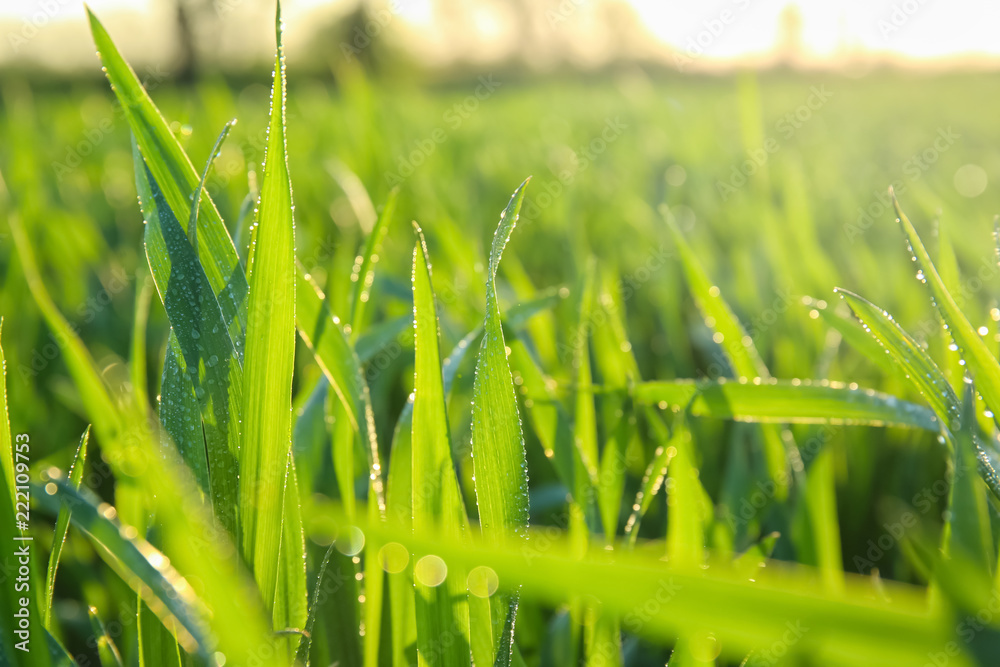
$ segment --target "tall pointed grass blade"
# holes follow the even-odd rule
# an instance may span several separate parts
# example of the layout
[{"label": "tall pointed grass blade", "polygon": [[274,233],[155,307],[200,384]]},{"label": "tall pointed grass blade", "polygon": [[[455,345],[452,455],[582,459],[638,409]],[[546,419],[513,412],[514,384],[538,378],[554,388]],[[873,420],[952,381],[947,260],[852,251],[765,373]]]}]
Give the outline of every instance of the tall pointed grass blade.
[{"label": "tall pointed grass blade", "polygon": [[[418,239],[413,252],[412,288],[414,305],[415,339],[414,391],[411,445],[413,484],[413,529],[419,533],[438,526],[453,534],[462,534],[466,519],[451,454],[450,438],[440,358],[438,322],[426,245],[420,228],[414,225]],[[464,603],[465,585],[460,572],[453,571],[441,581],[430,584],[416,580],[416,599],[418,658],[421,665],[441,664],[458,666],[469,663],[468,629],[461,628],[461,617],[469,614]],[[438,645],[443,637],[455,638],[446,645]]]},{"label": "tall pointed grass blade", "polygon": [[240,479],[239,490],[240,544],[243,557],[252,570],[262,597],[269,606],[273,606],[279,567],[280,541],[284,516],[282,505],[291,440],[291,396],[295,341],[295,299],[294,228],[291,186],[287,166],[285,131],[285,78],[280,5],[276,14],[276,36],[277,46],[271,98],[271,108],[260,197],[247,269],[249,287],[244,377],[242,446],[239,455]]},{"label": "tall pointed grass blade", "polygon": [[[56,575],[62,550],[69,527],[71,510],[66,507],[61,507],[57,519],[47,571],[43,611],[43,619],[46,627],[51,629],[51,611]],[[68,474],[68,478],[73,487],[79,489],[82,480],[86,462],[88,441],[90,433],[89,425],[82,435]]]},{"label": "tall pointed grass blade", "polygon": [[351,307],[351,316],[350,320],[352,340],[356,340],[361,329],[374,280],[375,265],[379,260],[379,253],[390,223],[394,214],[399,191],[397,186],[391,190],[382,211],[368,237],[363,255],[359,257],[353,274],[351,278],[355,285]]},{"label": "tall pointed grass blade", "polygon": [[930,292],[932,302],[939,312],[945,325],[959,349],[962,358],[966,360],[970,372],[974,374],[977,387],[987,405],[995,413],[1000,413],[1000,363],[970,323],[946,288],[912,224],[902,211],[894,194],[891,195],[898,220],[905,234],[918,271]]},{"label": "tall pointed grass blade", "polygon": [[[488,540],[498,541],[508,534],[523,534],[528,521],[528,486],[526,457],[514,386],[508,362],[496,290],[496,275],[501,256],[516,223],[528,180],[515,191],[501,217],[491,248],[486,287],[487,296],[483,338],[477,363],[473,390],[472,437],[476,491],[482,533]],[[513,616],[516,611],[516,592],[507,592],[494,598],[491,604],[497,660],[505,664],[510,654],[502,655],[505,616]]]}]

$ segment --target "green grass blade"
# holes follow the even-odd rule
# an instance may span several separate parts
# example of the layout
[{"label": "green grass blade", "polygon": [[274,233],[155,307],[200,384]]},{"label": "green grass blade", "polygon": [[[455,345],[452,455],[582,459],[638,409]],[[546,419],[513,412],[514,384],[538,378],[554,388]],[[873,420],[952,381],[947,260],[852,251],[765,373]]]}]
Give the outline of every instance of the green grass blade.
[{"label": "green grass blade", "polygon": [[[241,444],[240,426],[243,408],[243,370],[223,312],[193,246],[165,200],[159,185],[145,161],[136,152],[135,159],[136,184],[146,224],[144,236],[147,258],[154,281],[171,325],[171,333],[180,351],[179,356],[170,345],[175,358],[165,361],[165,369],[185,374],[188,379],[170,378],[171,390],[178,392],[167,396],[180,409],[182,418],[192,388],[201,413],[206,449],[210,496],[216,513],[233,536],[239,535],[239,517],[236,511],[239,473],[237,466]],[[188,433],[183,429],[173,429],[182,439],[181,452],[192,451],[186,440],[191,439],[196,449],[200,439],[196,433]],[[201,456],[199,451],[190,457],[199,476],[201,467]],[[197,431],[195,425],[186,430]]]},{"label": "green grass blade", "polygon": [[240,539],[241,553],[252,570],[263,600],[272,608],[275,596],[283,518],[282,498],[286,482],[287,463],[291,440],[291,396],[295,341],[295,288],[293,204],[287,164],[285,133],[285,72],[279,7],[276,16],[276,36],[277,44],[263,178],[247,271],[249,288],[244,377],[242,446],[239,453],[240,473],[239,495]]},{"label": "green grass blade", "polygon": [[848,303],[854,315],[873,339],[878,342],[880,348],[865,350],[868,354],[877,358],[889,358],[895,365],[896,373],[906,379],[923,397],[945,427],[957,429],[960,421],[959,399],[941,371],[921,345],[900,327],[888,312],[860,296],[849,291],[837,288],[836,292]]},{"label": "green grass blade", "polygon": [[[414,395],[412,411],[411,441],[412,473],[414,480],[412,506],[414,530],[421,532],[437,526],[459,535],[465,523],[465,515],[452,459],[439,347],[438,321],[426,244],[420,228],[415,225],[418,240],[414,248],[412,279],[415,331]],[[433,586],[416,580],[416,614],[419,664],[470,665],[468,643],[462,641],[463,630],[460,621],[466,605],[461,604],[466,583],[453,572]],[[438,646],[441,637],[456,638],[445,646]]]},{"label": "green grass blade", "polygon": [[642,519],[648,511],[657,493],[662,486],[670,465],[678,450],[678,444],[681,438],[687,437],[686,417],[687,409],[685,405],[685,411],[680,414],[673,427],[673,431],[668,438],[662,434],[658,434],[661,440],[654,452],[653,458],[647,468],[641,481],[631,513],[625,527],[625,533],[628,544],[634,547],[637,541],[639,529]]},{"label": "green grass blade", "polygon": [[380,506],[384,508],[384,495],[376,432],[369,390],[361,364],[340,322],[325,305],[325,295],[305,272],[300,263],[296,262],[297,279],[295,316],[300,336],[313,353],[318,364],[328,379],[338,399],[343,405],[352,427],[360,436],[365,445],[372,482]]},{"label": "green grass blade", "polygon": [[[61,507],[58,516],[48,563],[43,608],[43,619],[46,628],[51,628],[51,611],[55,582],[59,561],[68,531],[70,520],[70,509],[66,507]],[[79,488],[82,480],[86,462],[88,441],[90,433],[89,425],[82,435],[68,474],[69,481],[75,488]]]},{"label": "green grass blade", "polygon": [[[959,268],[948,225],[939,218],[935,221],[938,241],[938,250],[936,267],[944,287],[950,293],[957,293],[961,288]],[[942,364],[947,378],[958,393],[964,380],[965,372],[960,353],[951,343],[950,334],[943,326],[939,332],[943,345],[943,351]]]},{"label": "green grass blade", "polygon": [[809,479],[805,491],[806,497],[805,502],[811,528],[814,534],[812,540],[816,550],[816,558],[824,586],[831,592],[842,591],[844,583],[842,549],[837,514],[834,452],[828,447],[824,447],[813,459],[809,468]]},{"label": "green grass blade", "polygon": [[211,498],[212,492],[204,428],[201,421],[201,409],[189,373],[182,371],[179,360],[183,355],[176,337],[172,331],[168,338],[160,386],[159,417],[166,433],[175,445],[183,461],[206,497]]},{"label": "green grass blade", "polygon": [[455,540],[443,535],[417,535],[394,523],[366,525],[365,531],[383,541],[397,541],[419,554],[434,553],[448,564],[465,567],[488,566],[497,574],[501,586],[521,584],[523,597],[556,606],[576,595],[593,596],[601,600],[604,610],[621,614],[623,629],[657,641],[711,630],[723,652],[719,659],[738,662],[752,649],[771,647],[792,627],[809,628],[806,642],[811,660],[826,665],[922,664],[953,636],[954,624],[949,618],[929,610],[924,589],[884,581],[884,596],[873,595],[870,578],[847,576],[844,594],[832,594],[815,585],[818,575],[814,568],[771,562],[750,581],[727,561],[695,572],[684,572],[661,560],[662,541],[639,552],[594,550],[581,560],[575,556],[575,546],[566,537],[556,537],[546,530],[548,549],[524,549],[520,540],[489,543],[482,540]]},{"label": "green grass blade", "polygon": [[[869,333],[878,341],[895,364],[897,374],[911,384],[924,398],[934,413],[939,425],[938,429],[947,432],[957,431],[961,423],[961,406],[952,386],[924,349],[895,322],[891,315],[856,294],[838,288],[838,292],[850,306],[855,315]],[[978,442],[978,437],[974,433],[979,463],[979,471],[993,493],[1000,498],[1000,477],[997,473],[997,465],[989,454]]]},{"label": "green grass blade", "polygon": [[[597,420],[594,399],[589,333],[592,326],[592,316],[593,296],[596,268],[595,262],[591,259],[581,276],[578,288],[578,299],[575,326],[572,337],[573,349],[573,366],[576,370],[573,421],[575,445],[581,450],[584,461],[591,462],[596,466],[591,472],[592,476],[597,477],[596,465],[600,458],[597,439]],[[602,488],[598,485],[599,505],[603,499]],[[614,535],[614,530],[605,525],[606,535]]]},{"label": "green grass blade", "polygon": [[476,490],[483,535],[488,538],[497,538],[510,532],[521,533],[527,524],[528,510],[528,496],[524,447],[513,382],[508,364],[496,290],[495,278],[501,255],[515,226],[524,194],[526,181],[517,188],[503,213],[493,239],[487,278],[487,306],[483,339],[477,364],[473,395],[472,446],[476,472]]},{"label": "green grass blade", "polygon": [[147,353],[146,339],[148,319],[153,286],[147,274],[143,273],[137,277],[137,288],[130,354],[130,377],[134,401],[138,409],[149,410],[149,401],[147,393],[147,385],[148,381],[146,361]]},{"label": "green grass blade", "polygon": [[156,615],[142,600],[139,595],[137,618],[139,663],[140,667],[183,667],[184,663],[180,646],[176,640],[164,626]]},{"label": "green grass blade", "polygon": [[124,667],[120,652],[108,632],[95,607],[91,606],[88,610],[95,642],[101,667]]},{"label": "green grass blade", "polygon": [[830,381],[775,380],[748,382],[720,381],[652,381],[637,385],[634,390],[634,398],[641,403],[679,409],[691,403],[690,415],[751,422],[774,423],[835,423],[902,426],[937,431],[941,427],[933,413],[925,408],[872,390]]},{"label": "green grass blade", "polygon": [[989,408],[995,413],[1000,413],[1000,363],[970,323],[946,288],[913,226],[901,209],[893,193],[893,203],[899,223],[904,231],[917,267],[929,289],[932,302],[938,310],[962,357],[967,362],[969,371],[975,375],[976,386]]},{"label": "green grass blade", "polygon": [[236,122],[234,118],[226,124],[220,133],[210,153],[197,186],[191,198],[191,207],[187,227],[187,232],[192,248],[197,249],[197,224],[203,190],[213,163],[220,153],[222,145]]},{"label": "green grass blade", "polygon": [[288,451],[286,479],[282,502],[283,508],[278,573],[274,603],[275,630],[284,631],[284,649],[288,654],[288,663],[293,662],[308,620],[308,598],[305,543],[300,505],[300,490],[293,453]]},{"label": "green grass blade", "polygon": [[[109,35],[95,15],[88,9],[91,31],[108,79],[121,107],[124,117],[136,139],[137,144],[176,219],[183,224],[187,223],[199,177],[190,160],[135,74],[122,57]],[[198,252],[213,290],[217,295],[227,323],[231,323],[238,350],[242,350],[242,334],[246,326],[246,310],[247,280],[241,268],[235,247],[213,202],[205,195],[206,202],[199,210]]]},{"label": "green grass blade", "polygon": [[514,338],[509,341],[511,352],[509,359],[521,393],[524,398],[528,419],[543,449],[545,455],[552,463],[557,475],[571,495],[571,500],[580,506],[586,516],[593,516],[596,481],[594,466],[586,464],[580,449],[575,444],[571,420],[525,343],[520,338]]},{"label": "green grass blade", "polygon": [[[25,519],[18,511],[18,501],[30,503],[30,494],[35,491],[17,487],[17,474],[25,474],[27,454],[22,451],[20,457],[16,456],[14,440],[11,436],[6,389],[6,359],[0,346],[0,448],[0,495],[0,518],[3,522],[5,539],[9,543],[0,564],[9,575],[4,575],[6,585],[13,592],[16,582],[15,575],[21,566],[20,556],[15,553],[27,544],[29,555],[28,605],[21,605],[23,595],[3,594],[0,598],[0,609],[4,614],[5,621],[0,624],[0,657],[4,664],[23,664],[27,667],[48,667],[51,663],[50,647],[45,645],[37,633],[44,630],[41,620],[44,600],[36,573],[37,549],[32,541],[22,541],[17,538],[33,537],[16,527],[16,521]],[[17,627],[22,616],[27,609],[26,629]],[[0,331],[4,319],[0,316]]]},{"label": "green grass blade", "polygon": [[[664,206],[663,215],[679,253],[689,287],[705,319],[706,325],[715,332],[713,340],[720,345],[738,378],[770,378],[769,373],[754,344],[721,294],[719,288],[711,282],[707,273],[684,238],[669,210]],[[776,498],[783,499],[787,492],[789,478],[788,474],[790,455],[797,456],[797,452],[786,451],[786,442],[779,427],[765,425],[760,428],[764,439],[765,456],[770,477],[777,486]]]},{"label": "green grass blade", "polygon": [[692,571],[702,564],[705,558],[705,525],[711,515],[711,506],[699,480],[699,471],[695,459],[694,443],[689,430],[682,426],[678,431],[678,436],[672,440],[676,453],[669,467],[668,524],[666,551],[669,560],[674,567],[681,570]]},{"label": "green grass blade", "polygon": [[848,315],[841,315],[826,301],[803,297],[803,304],[816,312],[827,324],[840,333],[844,340],[869,360],[873,362],[887,375],[896,375],[897,367],[880,343],[870,333],[866,332],[857,319]]},{"label": "green grass blade", "polygon": [[20,260],[25,279],[38,307],[63,349],[67,366],[77,384],[81,400],[94,423],[106,424],[111,435],[120,432],[122,424],[112,399],[91,356],[74,330],[59,311],[43,284],[32,249],[20,221],[13,215],[10,219],[10,229]]},{"label": "green grass blade", "polygon": [[71,511],[71,523],[89,535],[110,567],[115,570],[128,585],[134,589],[173,633],[189,653],[196,653],[207,660],[216,642],[210,635],[205,622],[207,611],[199,599],[194,596],[192,587],[170,564],[169,560],[159,551],[140,538],[130,536],[124,526],[118,522],[114,508],[102,502],[86,489],[77,489],[54,467],[47,472],[51,482],[46,485],[46,492],[52,494]]},{"label": "green grass blade", "polygon": [[210,514],[191,484],[179,472],[179,464],[169,448],[163,448],[149,431],[145,414],[136,415],[118,411],[97,370],[97,366],[73,329],[55,306],[40,278],[33,254],[18,221],[11,219],[11,227],[25,276],[36,302],[54,333],[103,451],[116,477],[118,491],[124,486],[145,490],[156,514],[165,547],[175,566],[198,579],[202,597],[210,607],[220,650],[238,664],[247,661],[256,647],[246,644],[245,636],[267,637],[257,599],[249,593],[235,562],[227,536]]},{"label": "green grass blade", "polygon": [[[487,298],[483,340],[477,362],[473,391],[472,428],[472,446],[478,506],[482,533],[489,540],[497,541],[511,533],[522,535],[528,521],[528,487],[526,458],[514,386],[508,362],[495,283],[497,270],[503,251],[515,226],[523,199],[527,179],[515,191],[501,217],[491,248],[486,287]],[[506,607],[508,616],[516,611],[516,594],[496,595],[491,603],[497,660],[504,662],[510,657],[502,653],[505,620],[501,616]]]},{"label": "green grass blade", "polygon": [[[636,413],[630,400],[621,394],[609,393],[600,396],[600,418],[604,427],[605,441],[601,459],[599,477],[599,500],[606,536],[616,535],[624,491],[627,453],[630,447],[641,449],[636,426]],[[624,389],[641,380],[637,363],[632,353],[622,317],[624,308],[610,273],[606,273],[602,283],[598,303],[599,313],[595,318],[592,342],[597,368],[604,385]]]},{"label": "green grass blade", "polygon": [[363,255],[358,258],[351,280],[355,283],[355,287],[351,304],[351,316],[350,321],[352,341],[356,340],[361,329],[374,280],[375,265],[379,260],[379,253],[389,225],[395,211],[399,190],[397,186],[391,190],[384,206],[371,232],[368,237]]},{"label": "green grass blade", "polygon": [[975,391],[970,380],[965,380],[961,424],[953,439],[952,471],[947,522],[945,532],[946,554],[958,557],[964,567],[971,567],[985,578],[991,576],[995,560],[995,555],[986,489],[983,480],[976,474],[977,462],[977,449],[974,437],[977,427]]}]

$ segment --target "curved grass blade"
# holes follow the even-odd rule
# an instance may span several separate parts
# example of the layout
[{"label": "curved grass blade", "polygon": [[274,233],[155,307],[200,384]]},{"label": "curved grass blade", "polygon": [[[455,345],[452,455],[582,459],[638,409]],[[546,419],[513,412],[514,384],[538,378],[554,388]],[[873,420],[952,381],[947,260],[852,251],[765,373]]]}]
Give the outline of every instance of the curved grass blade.
[{"label": "curved grass blade", "polygon": [[509,533],[522,534],[528,520],[528,499],[525,454],[513,382],[509,368],[501,323],[495,280],[500,258],[516,223],[528,180],[517,188],[503,212],[493,240],[487,277],[487,305],[483,339],[477,364],[473,393],[472,446],[476,472],[476,490],[483,536],[496,540]]},{"label": "curved grass blade", "polygon": [[880,343],[867,332],[863,328],[857,319],[837,313],[835,309],[823,300],[816,300],[809,297],[803,297],[802,303],[816,312],[829,325],[839,332],[850,345],[878,366],[884,372],[889,375],[895,375],[897,367]]},{"label": "curved grass blade", "polygon": [[[122,57],[109,35],[95,15],[88,9],[91,31],[106,74],[138,146],[176,219],[186,225],[199,178],[195,168],[135,74]],[[246,310],[247,282],[231,238],[213,202],[207,197],[207,203],[199,209],[200,228],[198,254],[204,261],[203,266],[213,290],[216,294],[238,349],[242,351],[242,336],[246,326]]]},{"label": "curved grass blade", "polygon": [[715,382],[685,380],[644,382],[634,388],[634,398],[641,403],[679,409],[690,404],[690,415],[750,422],[775,423],[833,423],[900,426],[940,431],[940,424],[934,414],[925,408],[872,390],[830,381],[771,380],[764,382],[734,382],[721,379]]},{"label": "curved grass blade", "polygon": [[[477,362],[473,391],[472,428],[472,445],[477,499],[482,533],[488,541],[498,541],[510,534],[523,535],[528,522],[528,487],[526,458],[514,386],[507,358],[496,288],[496,272],[504,249],[516,224],[528,179],[516,189],[503,213],[493,238],[486,283],[486,311],[483,340]],[[510,616],[511,634],[517,605],[517,592],[508,592],[491,599],[497,662],[503,666],[509,663],[510,653],[502,650],[507,644],[506,617]]]},{"label": "curved grass blade", "polygon": [[[45,589],[45,594],[43,598],[43,620],[46,628],[51,628],[51,612],[57,568],[70,523],[70,509],[66,507],[61,507],[58,515],[48,564]],[[80,441],[68,474],[69,483],[78,490],[82,480],[86,462],[88,442],[90,433],[89,425],[81,436]]]},{"label": "curved grass blade", "polygon": [[[276,52],[263,177],[247,270],[249,285],[244,376],[242,445],[239,454],[240,483],[238,488],[241,554],[252,570],[263,600],[271,608],[274,604],[279,567],[280,538],[286,517],[282,505],[291,440],[292,373],[294,369],[295,323],[294,223],[291,186],[287,165],[285,130],[285,70],[280,4],[276,13]],[[274,617],[276,627],[283,628],[285,619]]]},{"label": "curved grass blade", "polygon": [[946,428],[957,429],[960,422],[959,399],[941,371],[921,345],[899,326],[889,313],[855,293],[836,287],[835,292],[848,303],[854,315],[870,335],[881,347],[876,350],[866,350],[867,354],[888,357],[895,364],[896,372],[903,375],[925,400]]},{"label": "curved grass blade", "polygon": [[628,544],[633,548],[636,544],[640,525],[658,491],[662,487],[671,463],[678,450],[679,439],[687,436],[686,416],[689,411],[685,408],[678,417],[668,439],[663,433],[657,433],[660,443],[655,450],[653,458],[646,470],[640,484],[632,510],[625,527],[625,533]]},{"label": "curved grass blade", "polygon": [[197,186],[192,196],[191,211],[187,226],[187,233],[192,248],[197,249],[197,223],[201,200],[205,184],[213,163],[221,151],[222,144],[228,136],[232,128],[237,123],[235,118],[226,123],[216,140],[210,153]]},{"label": "curved grass blade", "polygon": [[990,410],[1000,414],[1000,364],[962,312],[952,296],[946,288],[912,224],[902,211],[894,194],[890,191],[898,220],[905,233],[912,254],[918,269],[929,289],[933,305],[939,312],[946,328],[959,349],[962,358],[966,360],[970,372],[974,373],[977,387]]},{"label": "curved grass blade", "polygon": [[[679,253],[689,287],[708,326],[718,334],[712,338],[719,344],[729,360],[737,377],[742,378],[769,378],[770,374],[754,345],[728,304],[723,298],[718,287],[712,284],[705,270],[684,238],[669,209],[664,206],[662,212]],[[787,440],[779,427],[765,425],[760,428],[763,435],[765,456],[769,473],[777,488],[776,498],[782,500],[787,493],[790,462],[794,468],[802,466],[797,453],[789,443],[790,435]]]},{"label": "curved grass blade", "polygon": [[189,653],[196,653],[206,660],[212,655],[214,640],[209,634],[205,622],[207,610],[195,596],[189,583],[170,565],[169,561],[161,552],[137,537],[130,537],[126,527],[118,522],[114,508],[102,502],[86,489],[75,489],[59,469],[48,469],[47,475],[51,482],[46,485],[46,492],[53,494],[69,510],[72,524],[89,535],[110,567],[134,590],[138,593]]},{"label": "curved grass blade", "polygon": [[368,237],[363,255],[359,257],[350,280],[355,283],[354,295],[351,306],[351,332],[352,342],[356,340],[360,332],[374,279],[375,264],[379,261],[379,255],[383,241],[388,230],[388,226],[394,214],[399,191],[398,185],[392,189],[380,214]]},{"label": "curved grass blade", "polygon": [[124,667],[120,653],[112,638],[110,637],[104,624],[98,614],[96,607],[90,606],[88,612],[99,658],[102,667]]},{"label": "curved grass blade", "polygon": [[312,352],[343,406],[354,430],[359,433],[369,458],[368,463],[374,492],[380,507],[384,509],[384,500],[381,470],[374,419],[368,387],[362,367],[338,319],[330,313],[325,304],[325,296],[296,260],[297,282],[295,293],[296,304],[295,315],[300,336]]},{"label": "curved grass blade", "polygon": [[[881,345],[896,365],[898,373],[905,379],[921,394],[933,411],[939,424],[939,429],[948,432],[957,431],[961,423],[961,409],[959,400],[947,379],[922,347],[900,327],[888,313],[854,293],[838,288],[837,292],[847,301],[855,315],[866,329]],[[980,473],[993,493],[1000,498],[1000,478],[997,473],[997,467],[989,454],[978,441],[978,436],[974,433]]]}]

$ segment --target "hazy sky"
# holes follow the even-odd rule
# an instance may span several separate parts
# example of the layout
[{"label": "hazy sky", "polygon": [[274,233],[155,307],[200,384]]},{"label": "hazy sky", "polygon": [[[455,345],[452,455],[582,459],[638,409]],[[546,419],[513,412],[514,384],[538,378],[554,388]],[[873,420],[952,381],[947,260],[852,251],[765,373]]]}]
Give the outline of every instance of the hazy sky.
[{"label": "hazy sky", "polygon": [[[1000,56],[1000,2],[988,0],[801,0],[715,0],[680,2],[665,0],[625,0],[634,7],[651,33],[669,45],[708,60],[734,58],[770,50],[779,34],[779,18],[790,4],[798,7],[805,51],[819,57],[833,57],[848,50],[884,51],[913,58],[931,58],[979,53]],[[82,21],[84,0],[0,0],[0,18],[6,26],[21,24],[23,29],[31,22],[42,31],[65,21]],[[123,8],[168,19],[170,5],[162,0],[90,0],[89,5],[104,18]],[[389,0],[397,9],[396,14],[413,28],[433,23],[433,0]],[[331,0],[284,0],[285,17],[290,30],[323,5],[342,4]],[[495,3],[485,2],[482,11],[476,10],[476,29],[490,31]],[[574,13],[586,14],[591,0],[562,0],[562,10],[571,20]],[[233,15],[239,14],[243,0],[216,0],[217,6],[229,6]]]}]

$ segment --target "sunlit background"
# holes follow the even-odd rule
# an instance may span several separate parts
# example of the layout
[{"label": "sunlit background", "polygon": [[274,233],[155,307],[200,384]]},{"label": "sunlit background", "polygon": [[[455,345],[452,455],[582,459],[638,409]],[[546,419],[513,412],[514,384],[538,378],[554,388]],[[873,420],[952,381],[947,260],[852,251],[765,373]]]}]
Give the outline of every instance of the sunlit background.
[{"label": "sunlit background", "polygon": [[[928,0],[851,0],[843,2],[768,0],[727,0],[707,2],[666,2],[655,0],[377,0],[288,0],[284,3],[290,59],[308,60],[368,48],[370,41],[391,45],[413,61],[432,68],[472,62],[516,62],[540,69],[566,64],[594,68],[611,61],[626,59],[660,63],[683,70],[741,66],[792,65],[802,67],[829,67],[889,61],[904,65],[991,66],[1000,62],[1000,4],[973,0],[932,1]],[[95,0],[89,4],[107,22],[134,62],[159,62],[178,56],[198,66],[237,68],[268,57],[270,3],[257,0]],[[0,5],[0,65],[6,68],[38,65],[57,70],[93,68],[83,0],[4,0]]]}]

